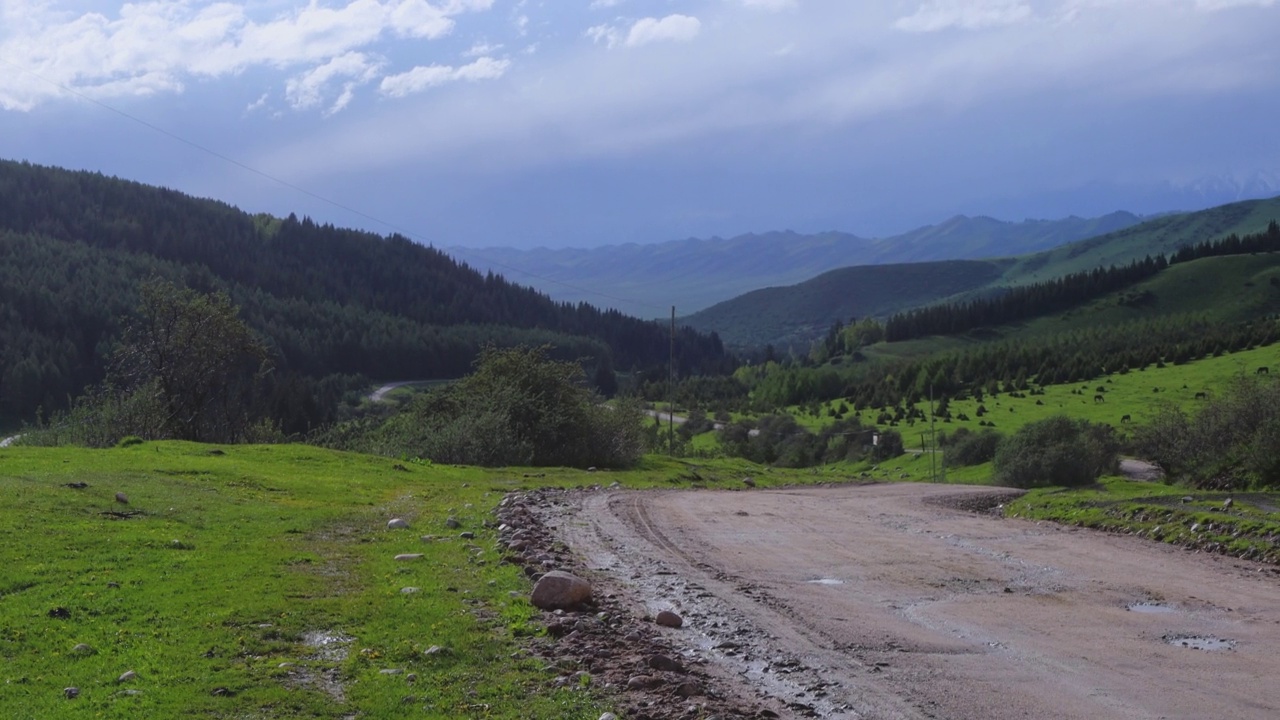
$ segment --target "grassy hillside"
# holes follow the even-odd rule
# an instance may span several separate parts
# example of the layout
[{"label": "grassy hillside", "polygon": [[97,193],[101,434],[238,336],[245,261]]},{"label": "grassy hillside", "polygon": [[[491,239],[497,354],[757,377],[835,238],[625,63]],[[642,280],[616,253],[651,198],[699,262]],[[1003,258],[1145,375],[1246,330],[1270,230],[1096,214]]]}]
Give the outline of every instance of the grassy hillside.
[{"label": "grassy hillside", "polygon": [[[491,512],[505,494],[535,481],[539,486],[599,483],[601,475],[553,469],[531,482],[517,472],[436,466],[294,446],[213,446],[165,442],[108,450],[0,448],[0,594],[0,715],[9,720],[76,718],[385,718],[390,717],[595,718],[608,708],[579,684],[552,691],[557,672],[520,651],[521,638],[537,632],[536,611],[526,600],[531,584],[517,566],[500,562]],[[607,476],[633,487],[687,485],[685,464],[653,457],[639,470]],[[702,478],[738,478],[761,471],[738,460],[703,464]],[[808,476],[780,472],[761,475],[760,483],[795,482]],[[407,519],[410,529],[388,530],[389,518]],[[80,688],[76,700],[63,697],[67,687]],[[405,552],[422,557],[396,561]]]},{"label": "grassy hillside", "polygon": [[[689,324],[702,330],[716,332],[731,345],[789,344],[805,349],[810,341],[824,334],[834,320],[868,316],[883,317],[903,310],[950,301],[959,301],[1001,293],[1001,288],[1036,283],[1112,265],[1124,265],[1151,255],[1170,254],[1182,246],[1214,240],[1233,233],[1240,235],[1263,232],[1270,221],[1280,217],[1280,197],[1230,204],[1198,212],[1165,216],[1121,230],[1030,255],[984,261],[1000,269],[996,276],[978,272],[978,262],[955,265],[943,272],[940,263],[931,263],[932,268],[913,271],[903,266],[862,266],[834,271],[804,283],[749,293],[688,317]],[[956,282],[929,283],[929,272],[954,278]],[[773,308],[783,308],[789,315],[784,323]]]},{"label": "grassy hillside", "polygon": [[1124,265],[1149,255],[1170,254],[1182,246],[1217,239],[1233,233],[1241,235],[1263,232],[1270,221],[1280,218],[1280,197],[1227,204],[1197,212],[1170,215],[1146,221],[1122,230],[1084,240],[1043,252],[1021,257],[1007,269],[999,284],[1025,284],[1111,265]]},{"label": "grassy hillside", "polygon": [[980,329],[960,336],[937,336],[895,343],[883,343],[863,350],[869,358],[882,360],[919,358],[938,352],[961,349],[995,341],[1015,342],[1050,336],[1058,333],[1088,330],[1125,323],[1192,315],[1220,323],[1233,323],[1280,312],[1280,252],[1249,255],[1205,258],[1172,266],[1150,279],[1084,304],[1066,312],[1007,326]]},{"label": "grassy hillside", "polygon": [[881,316],[984,286],[1000,276],[1005,267],[1002,263],[990,261],[945,261],[894,265],[853,267],[832,271],[795,286],[758,290],[684,318],[688,326],[705,331],[713,329],[730,345],[747,346],[772,343],[784,346],[793,342],[806,349],[810,339],[824,333],[837,320],[845,322],[854,317]]}]

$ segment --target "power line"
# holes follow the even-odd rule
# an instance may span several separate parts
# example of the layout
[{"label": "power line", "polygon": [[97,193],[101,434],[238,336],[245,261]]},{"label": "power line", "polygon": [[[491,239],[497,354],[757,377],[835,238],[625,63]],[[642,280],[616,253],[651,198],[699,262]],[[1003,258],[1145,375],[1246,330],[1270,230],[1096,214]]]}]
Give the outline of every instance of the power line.
[{"label": "power line", "polygon": [[[49,78],[0,56],[0,62],[61,90],[182,144],[279,185],[341,210],[385,227],[397,233],[434,247],[434,242],[426,236],[312,191],[249,165],[213,149],[184,137],[57,81]],[[630,298],[620,297],[561,281],[488,259],[488,264],[501,269],[568,289],[618,302],[656,309],[665,310],[665,306]]]}]

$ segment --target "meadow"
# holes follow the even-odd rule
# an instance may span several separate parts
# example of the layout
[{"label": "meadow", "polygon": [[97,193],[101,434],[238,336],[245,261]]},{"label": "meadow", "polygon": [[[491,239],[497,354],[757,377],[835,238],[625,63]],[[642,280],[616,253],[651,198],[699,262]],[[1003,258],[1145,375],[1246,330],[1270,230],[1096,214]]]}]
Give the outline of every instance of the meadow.
[{"label": "meadow", "polygon": [[[732,460],[703,462],[695,476],[685,463],[651,456],[634,471],[602,473],[555,469],[485,470],[328,451],[305,446],[216,446],[159,441],[110,450],[5,448],[0,453],[0,566],[0,716],[11,719],[176,717],[301,718],[391,717],[412,708],[415,717],[458,718],[598,717],[606,700],[584,688],[549,689],[556,675],[521,649],[543,632],[527,599],[531,583],[517,566],[501,562],[491,513],[506,493],[524,488],[620,482],[631,487],[672,487],[757,475],[762,485],[809,480],[804,473],[769,472]],[[407,520],[409,529],[387,529],[393,517]],[[72,700],[63,689],[79,688]]]}]

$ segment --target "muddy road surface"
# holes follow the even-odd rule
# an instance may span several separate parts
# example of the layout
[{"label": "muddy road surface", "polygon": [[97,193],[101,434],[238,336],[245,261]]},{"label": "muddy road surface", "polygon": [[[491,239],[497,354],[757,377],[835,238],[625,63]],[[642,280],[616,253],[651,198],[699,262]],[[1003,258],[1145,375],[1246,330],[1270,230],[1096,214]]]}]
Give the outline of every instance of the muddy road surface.
[{"label": "muddy road surface", "polygon": [[546,521],[581,559],[592,579],[624,598],[638,616],[673,609],[686,620],[683,629],[661,630],[684,658],[785,717],[866,718],[1280,718],[1280,577],[1269,567],[1223,557],[1196,554],[1134,538],[1013,519],[982,511],[1009,497],[989,488],[903,484],[744,491],[599,492],[578,494],[549,512]]}]

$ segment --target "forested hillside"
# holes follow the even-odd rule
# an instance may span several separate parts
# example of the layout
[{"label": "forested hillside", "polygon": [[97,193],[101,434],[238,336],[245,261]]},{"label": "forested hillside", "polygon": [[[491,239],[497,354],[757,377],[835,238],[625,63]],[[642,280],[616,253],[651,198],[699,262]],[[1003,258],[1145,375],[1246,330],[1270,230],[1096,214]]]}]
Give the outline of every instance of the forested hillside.
[{"label": "forested hillside", "polygon": [[[461,376],[484,345],[553,344],[564,359],[590,358],[591,369],[604,379],[616,368],[641,370],[666,365],[669,349],[668,327],[583,304],[556,303],[538,292],[491,274],[483,275],[440,252],[398,236],[384,237],[298,219],[249,215],[225,204],[104,176],[0,161],[0,417],[29,418],[40,406],[48,411],[66,406],[69,396],[103,377],[106,359],[118,336],[120,318],[135,309],[139,282],[150,277],[169,279],[201,291],[225,290],[273,351],[272,391],[280,408],[292,408],[286,429],[305,428],[326,420],[326,410],[353,374],[379,379],[440,378]],[[717,337],[682,328],[676,346],[680,374],[722,371],[732,366]]]}]

